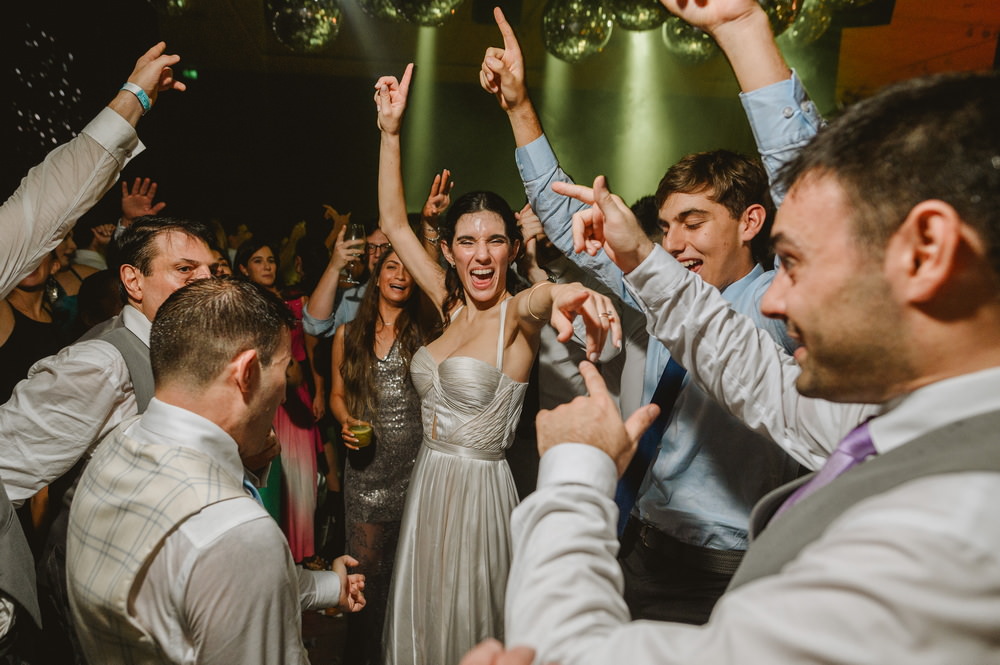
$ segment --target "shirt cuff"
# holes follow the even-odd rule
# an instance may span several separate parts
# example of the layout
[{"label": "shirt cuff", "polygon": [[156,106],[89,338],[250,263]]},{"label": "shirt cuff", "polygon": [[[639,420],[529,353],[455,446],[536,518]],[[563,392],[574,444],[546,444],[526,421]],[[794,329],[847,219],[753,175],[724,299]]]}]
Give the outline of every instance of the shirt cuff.
[{"label": "shirt cuff", "polygon": [[613,460],[605,452],[594,446],[580,443],[564,443],[555,446],[547,451],[541,458],[537,482],[538,489],[550,486],[569,484],[585,485],[593,488],[610,498],[614,496],[617,480],[617,470]]},{"label": "shirt cuff", "polygon": [[624,277],[624,288],[643,313],[648,315],[649,311],[656,311],[673,295],[674,291],[684,279],[692,278],[697,279],[659,245],[655,245],[652,252],[634,269]]},{"label": "shirt cuff", "polygon": [[544,174],[554,171],[558,166],[558,161],[545,135],[544,134],[525,146],[517,147],[515,151],[515,160],[523,181],[532,181]]},{"label": "shirt cuff", "polygon": [[300,574],[309,577],[312,583],[313,601],[308,609],[321,609],[338,607],[340,602],[340,577],[335,571],[315,571],[302,569]]},{"label": "shirt cuff", "polygon": [[316,337],[329,336],[334,327],[334,314],[325,319],[317,319],[308,313],[308,304],[302,309],[302,322],[304,332]]},{"label": "shirt cuff", "polygon": [[787,148],[791,145],[810,140],[823,120],[797,75],[794,69],[790,78],[747,93],[740,93],[740,99],[743,105],[757,145],[762,155]]},{"label": "shirt cuff", "polygon": [[110,108],[106,107],[81,131],[96,141],[113,155],[116,160],[124,166],[135,156],[141,153],[146,148],[139,140],[134,127],[115,111]]}]

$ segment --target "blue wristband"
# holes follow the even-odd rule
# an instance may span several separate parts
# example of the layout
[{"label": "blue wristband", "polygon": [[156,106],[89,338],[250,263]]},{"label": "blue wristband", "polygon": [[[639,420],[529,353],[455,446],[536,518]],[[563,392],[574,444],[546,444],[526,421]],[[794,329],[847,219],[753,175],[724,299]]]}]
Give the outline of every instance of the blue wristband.
[{"label": "blue wristband", "polygon": [[120,89],[133,93],[137,98],[143,109],[142,115],[144,115],[151,109],[151,102],[146,92],[138,85],[127,81]]}]

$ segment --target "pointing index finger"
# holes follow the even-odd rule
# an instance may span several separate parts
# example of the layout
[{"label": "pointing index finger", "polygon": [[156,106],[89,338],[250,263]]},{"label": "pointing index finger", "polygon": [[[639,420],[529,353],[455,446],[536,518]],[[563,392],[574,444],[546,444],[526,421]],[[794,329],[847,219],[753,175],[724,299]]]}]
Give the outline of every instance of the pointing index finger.
[{"label": "pointing index finger", "polygon": [[509,51],[513,55],[520,56],[520,48],[515,34],[512,28],[506,19],[500,7],[494,7],[494,16],[498,27],[503,37],[504,47],[505,51]]},{"label": "pointing index finger", "polygon": [[411,61],[407,66],[403,74],[402,79],[399,84],[399,91],[405,99],[408,95],[408,91],[413,71],[414,65]]}]

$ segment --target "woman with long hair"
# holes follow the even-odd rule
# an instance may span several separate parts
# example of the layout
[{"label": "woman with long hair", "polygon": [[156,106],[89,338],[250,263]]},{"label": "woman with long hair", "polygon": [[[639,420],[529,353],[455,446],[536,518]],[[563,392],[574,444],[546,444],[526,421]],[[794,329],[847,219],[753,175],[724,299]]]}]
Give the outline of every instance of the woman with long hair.
[{"label": "woman with long hair", "polygon": [[[307,352],[307,341],[301,325],[302,310],[306,301],[304,296],[285,298],[279,289],[277,260],[271,246],[258,238],[251,238],[239,247],[235,261],[235,274],[279,295],[294,314],[297,322],[292,332],[292,362],[289,368],[286,400],[277,410],[273,424],[276,436],[281,445],[280,474],[273,461],[267,488],[262,488],[261,496],[268,510],[282,525],[296,564],[315,556],[314,524],[317,496],[317,454],[322,453],[322,441],[317,427],[312,395],[305,379],[311,365]],[[276,493],[274,485],[279,485],[280,491]]]},{"label": "woman with long hair", "polygon": [[[347,551],[357,559],[366,579],[366,611],[350,619],[361,625],[352,632],[365,657],[360,661],[374,663],[380,660],[382,628],[405,497],[411,472],[422,438],[419,398],[412,384],[409,371],[411,357],[425,340],[428,332],[421,315],[419,288],[394,252],[388,250],[377,263],[355,319],[339,327],[334,336],[332,359],[331,410],[342,426],[343,441],[351,451],[345,464],[344,493]],[[361,441],[354,427],[370,425],[374,433]]]},{"label": "woman with long hair", "polygon": [[375,99],[381,133],[379,183],[379,221],[398,255],[442,315],[445,327],[437,339],[415,351],[410,372],[420,398],[424,436],[412,476],[403,517],[384,636],[385,662],[455,665],[473,645],[488,636],[502,639],[504,596],[511,555],[508,519],[518,497],[504,454],[513,438],[542,327],[551,320],[565,342],[572,333],[571,319],[580,313],[588,326],[588,354],[596,355],[611,324],[616,341],[621,337],[609,299],[578,285],[543,282],[515,295],[517,282],[511,268],[523,244],[513,211],[497,193],[471,192],[454,201],[438,229],[440,249],[449,266],[447,271],[429,257],[407,223],[401,169],[400,130],[412,69],[409,64],[401,82],[384,76],[376,84]]}]

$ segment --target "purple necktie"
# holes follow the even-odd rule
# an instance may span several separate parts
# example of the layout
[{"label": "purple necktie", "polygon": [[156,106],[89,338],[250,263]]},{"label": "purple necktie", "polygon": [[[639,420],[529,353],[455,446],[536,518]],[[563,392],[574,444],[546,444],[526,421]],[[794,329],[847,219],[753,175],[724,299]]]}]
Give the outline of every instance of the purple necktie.
[{"label": "purple necktie", "polygon": [[772,518],[776,518],[796,503],[832,481],[838,476],[876,453],[869,430],[867,421],[854,429],[842,440],[823,466],[810,480],[800,487],[781,505]]}]

